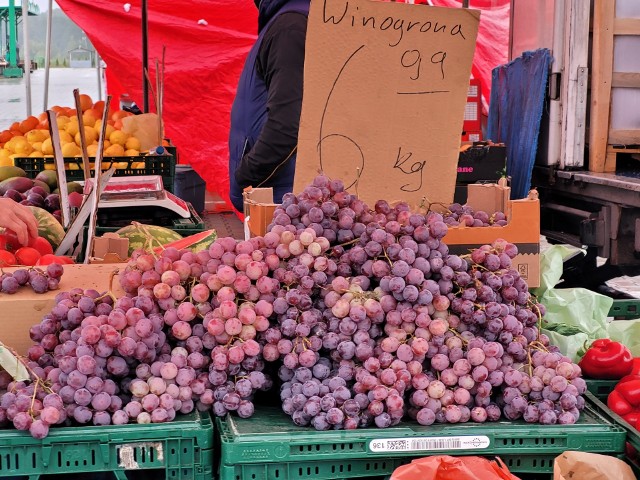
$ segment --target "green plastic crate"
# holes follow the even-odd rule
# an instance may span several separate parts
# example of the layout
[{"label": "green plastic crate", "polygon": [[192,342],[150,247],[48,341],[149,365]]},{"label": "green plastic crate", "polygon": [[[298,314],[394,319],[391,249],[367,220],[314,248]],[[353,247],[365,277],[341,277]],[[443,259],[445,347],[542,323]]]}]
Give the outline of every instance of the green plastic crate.
[{"label": "green plastic crate", "polygon": [[626,319],[628,320],[640,318],[640,300],[636,299],[614,299],[612,306],[609,312],[609,316],[618,319]]},{"label": "green plastic crate", "polygon": [[588,390],[597,398],[605,404],[608,396],[615,387],[619,380],[603,380],[589,379],[585,378]]},{"label": "green plastic crate", "polygon": [[[309,478],[320,480],[367,477],[391,474],[396,467],[415,458],[431,454],[472,455],[495,455],[521,458],[520,471],[538,472],[542,463],[567,450],[617,454],[624,452],[626,430],[614,422],[608,410],[591,395],[587,393],[587,405],[578,423],[574,425],[534,425],[521,422],[504,422],[481,424],[436,425],[424,427],[411,423],[388,429],[369,429],[345,431],[316,431],[311,428],[296,427],[289,418],[277,408],[258,408],[251,419],[245,420],[232,416],[216,419],[217,433],[220,444],[219,480],[298,480]],[[486,445],[482,448],[460,449],[456,437],[468,437],[468,444]],[[387,441],[385,449],[375,449],[383,441]],[[408,450],[397,450],[409,446]]]},{"label": "green plastic crate", "polygon": [[[166,221],[162,222],[150,220],[149,224],[160,226],[173,230],[183,236],[187,236],[202,232],[206,229],[204,221],[196,211],[191,204],[188,204],[191,217],[186,219],[178,216],[172,217],[167,217]],[[113,209],[103,217],[109,220],[109,225],[102,223],[99,210],[98,226],[96,228],[97,235],[101,235],[110,232],[115,232],[124,226],[129,225],[132,221],[129,216],[129,212],[124,209]],[[121,222],[114,220],[117,218],[115,214],[117,210],[122,210],[128,220]],[[145,223],[141,218],[140,222]],[[155,209],[159,214],[159,209]]]},{"label": "green plastic crate", "polygon": [[[173,192],[174,187],[176,159],[171,155],[148,155],[136,157],[104,157],[102,163],[110,165],[107,169],[114,163],[126,164],[126,168],[117,168],[114,173],[115,177],[129,176],[158,175],[162,177],[164,188],[168,191]],[[41,171],[45,170],[45,165],[51,165],[55,162],[52,157],[16,157],[14,161],[15,166],[22,168],[27,174],[28,178],[35,178]],[[72,157],[74,158],[65,158],[65,163],[76,165],[76,168],[66,170],[66,176],[68,181],[84,181],[84,176],[81,158]],[[145,167],[137,169],[132,168],[132,163],[144,162]],[[90,162],[94,162],[95,158],[90,158]],[[94,176],[94,170],[91,170],[91,175]]]},{"label": "green plastic crate", "polygon": [[182,480],[211,480],[213,476],[214,451],[213,446],[213,423],[208,413],[195,413],[178,417],[172,422],[161,424],[106,426],[82,426],[51,429],[49,436],[42,440],[33,439],[28,433],[11,430],[0,430],[0,478],[22,476],[35,480],[41,475],[110,472],[119,480],[125,480],[127,471],[155,470],[154,478]]},{"label": "green plastic crate", "polygon": [[[189,208],[191,213],[191,217],[187,219],[180,217],[172,218],[170,223],[152,222],[150,224],[166,227],[176,232],[185,237],[203,232],[206,228],[205,223],[189,203]],[[110,232],[115,232],[121,228],[131,223],[131,218],[124,223],[116,225],[96,225],[96,236],[100,236]],[[83,232],[83,244],[86,244],[88,226],[85,225]],[[83,260],[83,254],[75,260],[79,262]],[[113,214],[109,217],[113,220]],[[97,221],[100,223],[100,219]]]}]

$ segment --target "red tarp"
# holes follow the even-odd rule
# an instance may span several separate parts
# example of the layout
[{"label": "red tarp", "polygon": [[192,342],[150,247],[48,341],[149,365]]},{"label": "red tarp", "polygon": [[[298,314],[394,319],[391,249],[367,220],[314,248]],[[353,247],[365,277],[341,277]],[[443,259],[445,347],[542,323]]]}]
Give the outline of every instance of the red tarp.
[{"label": "red tarp", "polygon": [[[228,146],[229,116],[237,82],[245,57],[254,41],[257,28],[257,12],[253,0],[195,0],[187,2],[164,0],[148,0],[149,52],[150,77],[155,78],[155,59],[161,59],[162,45],[166,46],[164,105],[165,133],[178,148],[181,163],[189,163],[205,180],[209,189],[217,193],[228,202]],[[107,90],[117,105],[121,93],[128,93],[142,108],[141,25],[140,1],[112,0],[57,0],[58,4],[79,27],[84,30],[107,65]],[[483,12],[472,74],[483,82],[483,97],[489,98],[491,69],[507,61],[509,9],[509,0],[471,0],[471,8],[490,9]],[[429,0],[430,4],[460,7],[461,0]],[[153,112],[153,101],[150,95],[150,105]]]}]

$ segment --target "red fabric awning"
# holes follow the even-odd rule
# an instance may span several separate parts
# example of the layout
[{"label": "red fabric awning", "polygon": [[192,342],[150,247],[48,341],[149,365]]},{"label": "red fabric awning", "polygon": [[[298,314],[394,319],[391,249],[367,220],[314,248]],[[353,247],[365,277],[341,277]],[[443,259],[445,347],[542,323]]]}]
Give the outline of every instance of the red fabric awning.
[{"label": "red fabric awning", "polygon": [[[208,189],[217,193],[228,202],[228,139],[230,111],[238,79],[246,56],[255,38],[257,29],[257,12],[253,0],[195,0],[188,2],[164,0],[148,0],[148,34],[150,76],[155,79],[155,59],[161,59],[163,44],[166,48],[164,104],[165,133],[179,149],[181,163],[190,163],[207,183]],[[56,0],[60,7],[88,36],[107,66],[107,89],[116,105],[121,94],[126,93],[142,108],[141,12],[139,0],[128,3],[124,0]],[[483,9],[476,53],[472,74],[483,82],[483,97],[489,98],[492,68],[507,61],[509,10],[509,0],[471,0],[471,7]],[[461,7],[461,0],[428,0],[433,5]],[[153,101],[150,97],[150,105],[153,112]]]}]

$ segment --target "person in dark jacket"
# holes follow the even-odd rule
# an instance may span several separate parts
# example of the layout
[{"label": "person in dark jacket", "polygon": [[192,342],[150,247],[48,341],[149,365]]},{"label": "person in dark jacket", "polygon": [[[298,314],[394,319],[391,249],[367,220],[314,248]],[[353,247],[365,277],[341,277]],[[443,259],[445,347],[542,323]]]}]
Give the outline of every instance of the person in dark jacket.
[{"label": "person in dark jacket", "polygon": [[274,202],[280,203],[284,194],[292,191],[295,168],[295,157],[302,100],[304,57],[307,22],[310,0],[254,0],[259,10],[258,29],[259,36],[248,56],[240,79],[231,114],[229,173],[230,179],[230,197],[235,208],[242,212],[243,206],[242,190],[248,186],[256,187],[272,187],[274,191]]}]

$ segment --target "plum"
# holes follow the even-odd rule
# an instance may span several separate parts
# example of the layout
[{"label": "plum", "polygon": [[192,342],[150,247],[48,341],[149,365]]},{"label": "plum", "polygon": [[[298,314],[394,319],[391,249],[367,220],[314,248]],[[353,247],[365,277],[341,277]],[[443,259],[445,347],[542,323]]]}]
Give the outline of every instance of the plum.
[{"label": "plum", "polygon": [[27,196],[27,201],[28,201],[33,205],[42,208],[44,207],[44,197],[36,193],[32,193]]},{"label": "plum", "polygon": [[10,198],[15,201],[17,202],[21,202],[23,200],[22,195],[21,193],[16,190],[12,189],[8,189],[4,195],[5,198]]},{"label": "plum", "polygon": [[31,188],[27,194],[37,194],[44,198],[48,195],[48,192],[43,188],[39,186],[33,186],[35,187]]},{"label": "plum", "polygon": [[60,198],[58,194],[49,194],[44,200],[44,205],[47,210],[51,212],[55,211],[60,209]]}]

